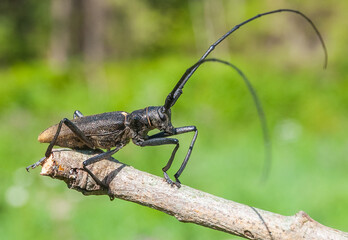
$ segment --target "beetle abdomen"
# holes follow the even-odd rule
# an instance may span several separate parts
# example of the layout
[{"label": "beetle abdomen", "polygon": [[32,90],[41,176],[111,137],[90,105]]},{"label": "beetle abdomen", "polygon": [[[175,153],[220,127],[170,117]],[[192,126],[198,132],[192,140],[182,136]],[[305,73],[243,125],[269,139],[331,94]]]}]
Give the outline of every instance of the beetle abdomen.
[{"label": "beetle abdomen", "polygon": [[[89,141],[91,141],[95,148],[101,148],[105,149],[113,147],[120,143],[126,144],[129,142],[130,136],[129,129],[125,125],[126,117],[127,113],[123,112],[111,112],[107,113],[99,114],[74,119],[70,121],[86,136]],[[76,148],[88,148],[84,142],[64,124],[63,124],[55,145],[63,147]],[[38,138],[38,141],[44,143],[50,143],[57,131],[58,123],[57,125],[52,126],[41,133]]]}]

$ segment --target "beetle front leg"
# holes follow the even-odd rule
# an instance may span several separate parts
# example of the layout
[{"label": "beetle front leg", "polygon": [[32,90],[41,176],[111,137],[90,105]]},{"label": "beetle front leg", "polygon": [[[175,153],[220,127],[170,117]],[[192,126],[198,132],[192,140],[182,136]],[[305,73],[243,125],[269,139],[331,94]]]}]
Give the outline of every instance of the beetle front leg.
[{"label": "beetle front leg", "polygon": [[178,179],[179,177],[182,173],[185,168],[190,157],[196,140],[197,139],[198,131],[196,127],[194,126],[187,126],[189,127],[184,127],[176,128],[176,134],[186,133],[188,132],[192,132],[194,131],[195,133],[190,145],[188,151],[182,164],[176,174],[174,175],[176,179],[176,181],[180,183],[179,179]]},{"label": "beetle front leg", "polygon": [[[154,135],[150,136],[148,141],[151,140],[165,138],[163,137],[181,134],[189,132],[195,132],[194,136],[189,147],[188,151],[182,164],[179,169],[174,176],[176,180],[175,184],[178,186],[180,183],[179,178],[185,168],[190,157],[196,140],[197,139],[198,131],[196,127],[194,126],[187,126],[183,127],[175,128],[175,134],[170,134],[166,132],[161,132]],[[168,170],[171,164],[171,162],[170,161],[170,165],[169,162],[165,168],[168,166]]]},{"label": "beetle front leg", "polygon": [[136,144],[142,147],[147,146],[157,146],[170,144],[174,144],[176,145],[172,152],[171,156],[167,163],[165,167],[162,168],[162,169],[164,176],[164,177],[167,182],[168,183],[172,185],[175,184],[179,189],[180,187],[180,183],[179,181],[173,182],[169,177],[167,173],[167,171],[171,166],[174,159],[176,153],[179,147],[179,141],[178,139],[170,138],[166,138],[160,137],[162,138],[154,138],[146,140],[142,142],[136,142]]}]

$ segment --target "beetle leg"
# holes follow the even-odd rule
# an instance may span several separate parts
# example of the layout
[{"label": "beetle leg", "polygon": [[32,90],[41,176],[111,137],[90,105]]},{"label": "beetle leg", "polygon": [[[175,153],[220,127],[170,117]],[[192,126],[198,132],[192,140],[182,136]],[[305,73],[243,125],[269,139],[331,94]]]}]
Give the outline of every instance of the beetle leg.
[{"label": "beetle leg", "polygon": [[197,138],[198,132],[197,128],[194,126],[187,126],[189,127],[184,127],[176,128],[176,134],[186,133],[188,132],[192,132],[194,131],[195,133],[190,145],[188,151],[182,164],[179,169],[174,176],[175,176],[176,181],[180,184],[179,177],[185,168],[192,152],[193,147]]},{"label": "beetle leg", "polygon": [[79,118],[85,116],[78,110],[76,110],[73,115],[73,117],[74,119]]},{"label": "beetle leg", "polygon": [[142,142],[136,142],[136,144],[142,147],[147,146],[157,146],[161,145],[174,144],[176,145],[172,152],[171,156],[167,163],[165,167],[162,168],[165,180],[170,184],[172,185],[175,184],[179,189],[180,187],[180,183],[178,182],[173,182],[169,177],[167,173],[167,171],[170,167],[174,159],[176,153],[179,147],[179,140],[174,138],[166,138],[160,137],[162,138],[154,138],[146,140]]},{"label": "beetle leg", "polygon": [[121,149],[123,146],[124,145],[120,145],[115,148],[115,149],[107,151],[92,157],[88,159],[83,162],[83,168],[94,180],[97,184],[103,187],[108,188],[108,186],[107,186],[92,173],[87,167],[89,165],[97,162],[101,160],[109,158],[111,156]]},{"label": "beetle leg", "polygon": [[[179,187],[180,185],[179,177],[182,173],[186,166],[192,152],[193,147],[197,138],[198,132],[197,128],[194,126],[185,126],[187,127],[183,127],[175,128],[175,134],[170,134],[165,132],[161,132],[151,136],[149,136],[149,140],[146,141],[164,138],[164,137],[169,136],[176,135],[189,132],[195,132],[194,136],[192,140],[188,151],[182,164],[179,169],[174,176],[176,180],[175,184]],[[163,171],[165,171],[169,169],[173,160],[172,157],[174,158],[173,153],[172,156],[168,163],[163,169]],[[176,152],[177,148],[176,151],[174,148],[175,152]]]},{"label": "beetle leg", "polygon": [[32,168],[33,169],[40,165],[45,159],[46,161],[46,157],[41,158],[40,160],[33,164],[27,167],[26,168],[26,169],[29,173],[29,169]]},{"label": "beetle leg", "polygon": [[[51,155],[53,147],[54,147],[56,143],[62,127],[63,123],[83,142],[91,149],[98,150],[102,151],[100,149],[96,149],[94,145],[85,135],[73,122],[66,118],[63,118],[58,125],[57,130],[45,153],[45,157],[41,159],[37,162],[25,168],[28,172],[30,168],[34,169],[35,168]],[[74,118],[83,117],[83,115],[80,111],[76,110],[74,113]]]},{"label": "beetle leg", "polygon": [[61,120],[57,128],[56,134],[55,135],[48,147],[46,151],[45,156],[48,158],[52,152],[52,150],[58,138],[63,123],[83,142],[91,149],[95,149],[94,145],[75,124],[68,119],[67,118],[63,118],[65,119]]},{"label": "beetle leg", "polygon": [[89,140],[87,138],[81,130],[73,123],[68,119],[67,118],[63,118],[58,125],[57,130],[54,137],[50,143],[46,151],[45,156],[45,157],[41,159],[37,162],[25,168],[28,172],[30,168],[34,169],[35,168],[39,165],[46,159],[51,155],[52,151],[53,148],[56,143],[57,140],[63,123],[73,132],[74,132],[77,137],[83,142],[91,149],[95,149],[94,144]]}]

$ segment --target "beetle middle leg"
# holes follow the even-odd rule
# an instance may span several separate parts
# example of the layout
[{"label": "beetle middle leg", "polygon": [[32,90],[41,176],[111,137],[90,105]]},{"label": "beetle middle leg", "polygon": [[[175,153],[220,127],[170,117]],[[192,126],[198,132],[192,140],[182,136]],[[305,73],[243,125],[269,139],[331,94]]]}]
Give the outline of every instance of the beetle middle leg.
[{"label": "beetle middle leg", "polygon": [[88,159],[83,162],[83,168],[94,180],[97,184],[103,187],[108,188],[108,186],[107,186],[92,173],[87,167],[89,165],[97,162],[101,160],[106,159],[110,157],[118,151],[124,146],[122,145],[120,145],[115,148],[115,149],[104,152],[97,155]]},{"label": "beetle middle leg", "polygon": [[79,110],[75,110],[74,115],[73,113],[73,117],[74,119],[79,118],[84,116]]}]

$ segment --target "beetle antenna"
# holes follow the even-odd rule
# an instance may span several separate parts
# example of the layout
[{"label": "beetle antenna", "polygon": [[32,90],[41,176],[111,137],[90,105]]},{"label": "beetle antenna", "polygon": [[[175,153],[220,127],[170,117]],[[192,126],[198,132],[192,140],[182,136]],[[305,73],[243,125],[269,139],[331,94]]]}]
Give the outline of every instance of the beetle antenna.
[{"label": "beetle antenna", "polygon": [[[257,110],[258,115],[262,129],[264,143],[265,155],[265,162],[262,176],[261,180],[262,180],[266,179],[270,170],[271,166],[272,159],[271,156],[272,156],[271,151],[271,142],[268,128],[266,119],[261,102],[259,99],[257,94],[254,88],[251,83],[242,71],[232,63],[222,60],[214,58],[208,58],[210,59],[206,59],[200,60],[188,69],[186,71],[184,75],[181,79],[185,79],[185,74],[191,73],[192,69],[197,68],[202,64],[206,62],[218,62],[229,66],[236,70],[237,72],[242,78],[244,82],[252,96],[255,105]],[[180,84],[180,80],[179,83],[177,84]]]},{"label": "beetle antenna", "polygon": [[[289,12],[297,14],[301,16],[311,25],[319,39],[321,44],[324,51],[324,70],[327,66],[328,58],[327,50],[323,39],[319,31],[310,18],[309,18],[301,12],[296,10],[288,9],[279,9],[277,10],[271,11],[259,14],[239,24],[234,27],[209,47],[209,48],[203,55],[199,60],[204,60],[215,48],[219,44],[231,34],[242,26],[254,20],[263,16],[281,12]],[[166,99],[164,106],[164,110],[167,111],[173,106],[178,99],[182,93],[182,90],[189,78],[190,78],[200,65],[198,61],[197,63],[187,70],[181,78],[174,88],[169,94]]]},{"label": "beetle antenna", "polygon": [[262,181],[267,179],[271,167],[272,159],[272,147],[266,117],[261,103],[255,89],[254,88],[251,83],[242,71],[232,63],[222,60],[212,58],[210,59],[206,59],[202,61],[209,61],[218,62],[222,63],[231,67],[238,72],[238,73],[242,78],[244,82],[252,96],[254,103],[256,107],[261,126],[263,135],[264,145],[265,162],[264,164],[262,177],[261,179]]}]

